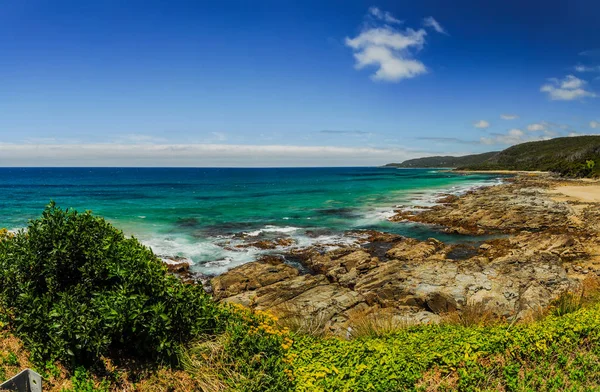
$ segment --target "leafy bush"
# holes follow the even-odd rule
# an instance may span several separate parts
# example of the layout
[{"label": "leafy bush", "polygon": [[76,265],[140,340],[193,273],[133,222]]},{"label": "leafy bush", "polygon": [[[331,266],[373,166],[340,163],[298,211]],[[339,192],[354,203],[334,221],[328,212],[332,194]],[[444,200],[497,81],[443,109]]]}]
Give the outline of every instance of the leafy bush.
[{"label": "leafy bush", "polygon": [[31,221],[27,229],[0,241],[0,308],[4,308],[15,331],[26,343],[38,360],[59,359],[71,365],[90,363],[102,357],[134,357],[171,363],[175,361],[181,344],[202,333],[213,333],[218,326],[219,309],[198,285],[185,285],[169,274],[156,256],[134,238],[129,238],[104,220],[88,212],[80,214],[72,210],[61,210],[52,203],[45,210],[41,218]]}]

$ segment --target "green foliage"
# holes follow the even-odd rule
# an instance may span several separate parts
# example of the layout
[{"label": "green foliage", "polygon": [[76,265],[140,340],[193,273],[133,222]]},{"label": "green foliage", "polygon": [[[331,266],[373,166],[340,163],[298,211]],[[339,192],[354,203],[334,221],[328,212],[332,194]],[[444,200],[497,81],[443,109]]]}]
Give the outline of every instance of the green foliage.
[{"label": "green foliage", "polygon": [[[427,325],[399,331],[389,336],[377,338],[361,338],[349,341],[335,338],[325,339],[303,337],[296,341],[289,354],[296,382],[296,391],[390,391],[425,390],[435,383],[437,390],[494,390],[521,391],[598,390],[600,383],[600,304],[559,316],[553,316],[536,323],[511,326],[505,325],[490,327],[464,327],[453,325]],[[455,380],[445,385],[439,380]]]},{"label": "green foliage", "polygon": [[600,160],[600,136],[579,136],[573,137],[556,138],[549,140],[524,143],[513,146],[498,153],[483,162],[471,164],[463,164],[461,168],[473,170],[504,170],[547,171],[555,172],[561,175],[571,177],[595,177],[600,176],[600,167],[596,166],[595,162]]},{"label": "green foliage", "polygon": [[175,361],[181,345],[201,333],[213,333],[218,326],[219,309],[199,286],[183,284],[169,273],[153,253],[133,238],[128,238],[104,220],[88,212],[81,214],[71,210],[64,211],[52,204],[46,208],[40,219],[31,221],[27,229],[0,241],[0,307],[8,311],[10,322],[18,336],[23,339],[37,360],[59,359],[70,365],[93,363],[102,356],[135,357],[140,359],[171,362]]}]

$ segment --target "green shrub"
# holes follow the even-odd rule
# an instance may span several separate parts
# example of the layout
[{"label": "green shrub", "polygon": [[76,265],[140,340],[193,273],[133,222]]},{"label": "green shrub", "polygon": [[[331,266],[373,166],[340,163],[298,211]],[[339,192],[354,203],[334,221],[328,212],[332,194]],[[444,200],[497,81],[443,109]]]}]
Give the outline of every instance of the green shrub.
[{"label": "green shrub", "polygon": [[8,311],[10,321],[15,331],[26,343],[37,360],[58,359],[69,365],[85,364],[95,362],[101,357],[128,357],[174,363],[181,345],[201,333],[213,333],[218,326],[219,310],[200,286],[184,284],[169,274],[156,256],[134,238],[128,238],[103,219],[86,212],[81,214],[71,210],[61,210],[52,203],[45,210],[41,218],[30,222],[28,229],[0,242],[0,307]]}]

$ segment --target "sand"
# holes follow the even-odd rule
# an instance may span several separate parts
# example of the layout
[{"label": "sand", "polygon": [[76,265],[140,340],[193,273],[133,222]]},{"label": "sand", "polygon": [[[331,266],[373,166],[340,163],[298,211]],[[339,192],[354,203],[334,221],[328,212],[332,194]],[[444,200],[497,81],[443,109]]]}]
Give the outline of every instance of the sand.
[{"label": "sand", "polygon": [[565,196],[566,198],[561,198],[560,196],[554,199],[576,200],[583,202],[600,202],[600,183],[592,185],[571,185],[561,186],[550,191],[552,193]]}]

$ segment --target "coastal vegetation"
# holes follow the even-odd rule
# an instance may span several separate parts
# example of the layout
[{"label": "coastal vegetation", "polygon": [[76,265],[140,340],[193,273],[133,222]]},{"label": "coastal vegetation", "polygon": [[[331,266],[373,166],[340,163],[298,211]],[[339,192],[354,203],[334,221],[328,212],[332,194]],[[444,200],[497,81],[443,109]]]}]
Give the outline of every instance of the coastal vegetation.
[{"label": "coastal vegetation", "polygon": [[394,167],[449,167],[464,170],[507,170],[530,171],[545,171],[554,172],[567,177],[600,177],[600,136],[578,136],[576,137],[566,137],[547,140],[523,143],[508,148],[502,151],[461,157],[429,157],[406,161],[399,164],[389,164]]},{"label": "coastal vegetation", "polygon": [[[50,203],[39,219],[31,221],[26,231],[13,234],[3,231],[0,237],[0,313],[4,339],[18,339],[27,350],[32,363],[44,374],[53,373],[57,378],[56,368],[72,375],[73,390],[90,390],[89,386],[124,389],[122,383],[134,382],[152,369],[182,369],[184,363],[197,363],[196,355],[205,356],[201,347],[216,341],[222,346],[221,368],[225,367],[229,376],[222,385],[234,384],[242,389],[255,390],[254,384],[279,386],[279,390],[286,390],[289,381],[283,370],[283,356],[285,337],[267,316],[216,303],[198,284],[185,284],[170,274],[160,260],[146,247],[133,238],[128,238],[102,218],[90,214],[61,209]],[[19,350],[10,350],[1,357],[10,365],[15,365],[14,356],[21,356]],[[94,375],[98,383],[81,380]],[[9,376],[0,373],[1,379]]]},{"label": "coastal vegetation", "polygon": [[199,285],[183,283],[169,274],[156,256],[134,238],[128,238],[103,219],[88,212],[64,211],[51,203],[39,219],[31,221],[26,231],[0,233],[0,278],[3,284],[0,290],[0,380],[6,379],[25,367],[33,367],[45,376],[47,390],[63,391],[156,390],[245,391],[336,391],[477,390],[534,391],[597,390],[600,386],[600,304],[596,299],[597,279],[587,278],[581,292],[566,293],[529,320],[518,322],[489,318],[475,306],[461,317],[451,312],[443,315],[441,324],[415,325],[354,320],[364,327],[344,339],[313,332],[297,318],[290,325],[270,314],[216,302]]}]

